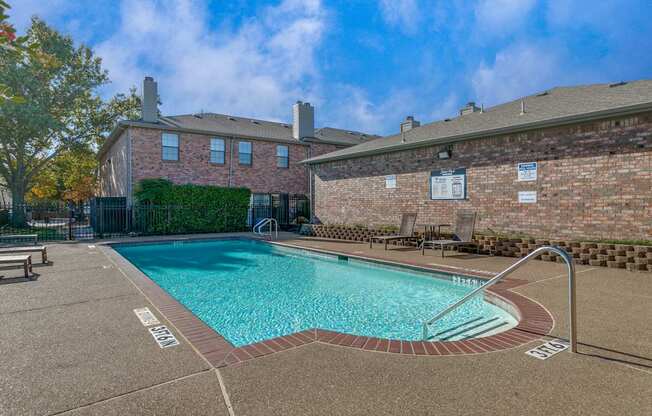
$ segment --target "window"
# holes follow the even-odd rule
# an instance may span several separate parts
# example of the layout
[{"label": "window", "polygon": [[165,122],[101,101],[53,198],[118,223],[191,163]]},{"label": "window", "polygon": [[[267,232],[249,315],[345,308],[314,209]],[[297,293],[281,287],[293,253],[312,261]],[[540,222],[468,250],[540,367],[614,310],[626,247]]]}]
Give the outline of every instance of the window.
[{"label": "window", "polygon": [[252,165],[252,146],[251,142],[241,141],[239,144],[238,152],[239,154],[239,164],[244,165]]},{"label": "window", "polygon": [[396,175],[389,175],[385,177],[385,187],[388,188],[396,188]]},{"label": "window", "polygon": [[167,133],[162,133],[162,160],[177,161],[179,158],[179,138],[177,134]]},{"label": "window", "polygon": [[277,167],[284,168],[288,168],[289,166],[289,150],[288,146],[282,145],[277,145],[276,149],[277,163]]},{"label": "window", "polygon": [[210,143],[210,162],[217,164],[225,164],[225,140],[221,138],[211,138]]}]

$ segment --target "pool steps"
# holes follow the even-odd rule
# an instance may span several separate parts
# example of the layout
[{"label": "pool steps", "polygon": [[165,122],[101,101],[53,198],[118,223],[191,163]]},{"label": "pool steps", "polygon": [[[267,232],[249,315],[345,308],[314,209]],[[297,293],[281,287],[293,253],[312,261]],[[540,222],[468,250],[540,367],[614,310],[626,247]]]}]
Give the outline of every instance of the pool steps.
[{"label": "pool steps", "polygon": [[491,335],[504,329],[508,329],[509,323],[498,316],[488,317],[479,316],[463,323],[436,333],[430,340],[447,341],[457,341],[481,337]]}]

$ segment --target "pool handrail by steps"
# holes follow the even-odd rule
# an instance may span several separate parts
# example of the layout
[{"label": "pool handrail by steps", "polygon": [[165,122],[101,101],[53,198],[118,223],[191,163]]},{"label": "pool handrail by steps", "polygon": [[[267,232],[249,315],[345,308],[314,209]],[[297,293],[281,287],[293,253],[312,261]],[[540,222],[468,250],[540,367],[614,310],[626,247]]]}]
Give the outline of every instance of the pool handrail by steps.
[{"label": "pool handrail by steps", "polygon": [[573,259],[566,251],[559,247],[555,246],[544,246],[534,250],[534,251],[518,261],[491,279],[481,286],[473,290],[458,301],[437,314],[432,318],[423,322],[423,340],[428,341],[429,326],[454,310],[461,306],[476,295],[482,292],[519,268],[524,264],[533,258],[537,257],[545,252],[551,252],[556,254],[562,258],[567,266],[569,286],[570,336],[569,335],[570,347],[569,351],[572,353],[577,353],[577,344],[576,293],[575,268]]}]

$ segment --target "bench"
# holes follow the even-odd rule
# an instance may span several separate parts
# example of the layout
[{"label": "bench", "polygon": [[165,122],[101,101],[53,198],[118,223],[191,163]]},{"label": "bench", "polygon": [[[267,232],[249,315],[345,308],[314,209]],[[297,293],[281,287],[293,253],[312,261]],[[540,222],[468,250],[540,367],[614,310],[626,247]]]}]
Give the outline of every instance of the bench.
[{"label": "bench", "polygon": [[31,255],[17,255],[15,256],[0,256],[0,264],[14,264],[18,263],[23,265],[25,277],[26,278],[31,280],[30,275],[32,272],[32,268]]},{"label": "bench", "polygon": [[45,246],[24,246],[22,247],[0,247],[0,255],[5,254],[25,253],[36,252],[40,252],[41,254],[43,265],[48,263],[47,255],[47,251]]},{"label": "bench", "polygon": [[21,244],[30,243],[36,245],[38,241],[38,234],[14,234],[12,235],[8,234],[6,235],[0,235],[0,244]]}]

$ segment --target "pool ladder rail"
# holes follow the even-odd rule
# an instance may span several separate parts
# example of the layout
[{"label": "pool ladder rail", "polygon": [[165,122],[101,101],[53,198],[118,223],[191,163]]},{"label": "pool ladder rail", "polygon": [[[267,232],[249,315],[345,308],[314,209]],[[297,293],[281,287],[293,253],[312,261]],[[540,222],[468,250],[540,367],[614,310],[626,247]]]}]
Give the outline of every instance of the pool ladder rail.
[{"label": "pool ladder rail", "polygon": [[[255,224],[253,228],[253,232],[261,236],[268,236],[271,240],[274,235],[277,240],[278,238],[278,222],[273,218],[264,218],[259,221]],[[263,227],[269,224],[269,230],[266,232],[263,231]]]},{"label": "pool ladder rail", "polygon": [[576,289],[575,268],[573,258],[566,251],[559,247],[555,246],[543,246],[535,250],[489,280],[481,286],[473,290],[461,299],[437,314],[432,318],[422,323],[423,334],[423,340],[427,342],[430,338],[429,334],[431,325],[458,308],[474,297],[513,272],[532,259],[546,252],[551,252],[560,256],[567,265],[569,298],[570,326],[570,347],[569,351],[573,353],[577,352],[577,330],[576,307]]}]

